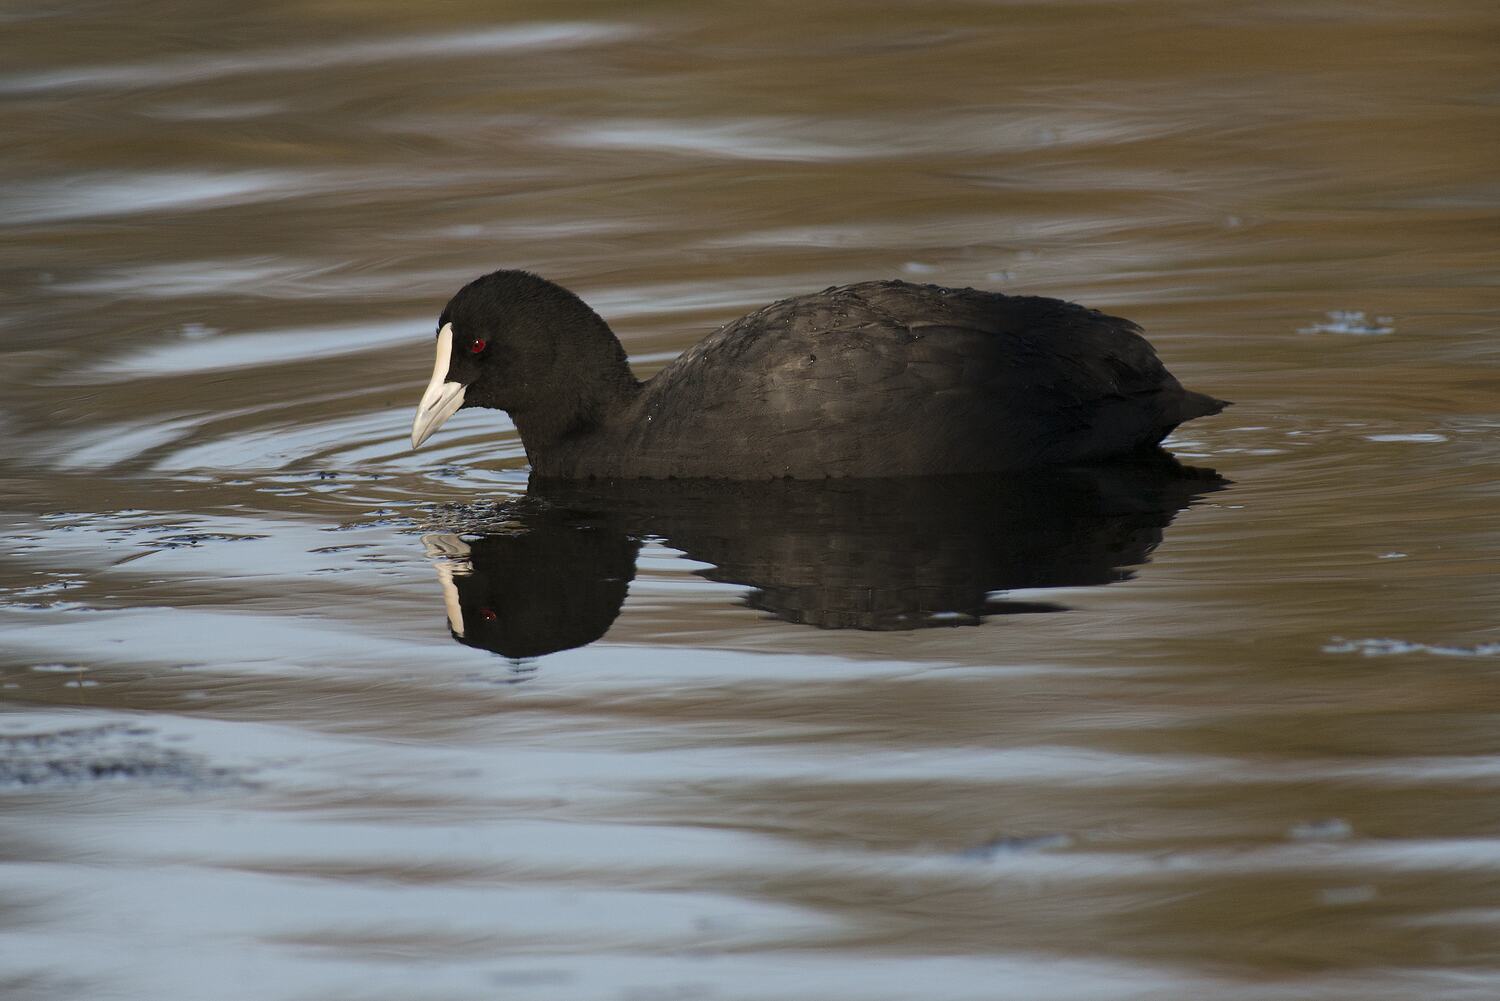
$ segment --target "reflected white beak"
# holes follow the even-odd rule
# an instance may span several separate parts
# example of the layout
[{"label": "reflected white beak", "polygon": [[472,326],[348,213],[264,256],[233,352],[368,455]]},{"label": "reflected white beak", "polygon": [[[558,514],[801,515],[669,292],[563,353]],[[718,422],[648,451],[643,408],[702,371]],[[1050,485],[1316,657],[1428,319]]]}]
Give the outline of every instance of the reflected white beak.
[{"label": "reflected white beak", "polygon": [[466,634],[458,587],[453,578],[471,573],[472,566],[468,558],[471,548],[457,536],[450,533],[432,533],[422,537],[426,555],[436,560],[435,567],[442,589],[446,613],[452,632],[461,639]]},{"label": "reflected white beak", "polygon": [[445,324],[437,334],[436,359],[433,373],[419,404],[413,424],[411,439],[412,448],[416,449],[463,405],[466,387],[462,383],[446,381],[451,357],[453,334],[451,324]]}]

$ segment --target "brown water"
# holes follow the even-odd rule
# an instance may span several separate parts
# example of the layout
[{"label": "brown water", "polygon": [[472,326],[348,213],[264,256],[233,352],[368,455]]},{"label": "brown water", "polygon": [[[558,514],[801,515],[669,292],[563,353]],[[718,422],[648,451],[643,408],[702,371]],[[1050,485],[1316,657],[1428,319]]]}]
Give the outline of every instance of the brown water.
[{"label": "brown water", "polygon": [[[1498,574],[1500,19],[1492,2],[1179,2],[422,5],[331,0],[298,5],[32,4],[0,11],[0,477],[0,995],[28,999],[750,999],[1491,998],[1500,996],[1500,582]],[[713,498],[633,498],[627,513],[570,523],[524,505],[524,453],[502,415],[467,410],[418,454],[406,442],[439,308],[463,281],[496,266],[524,266],[570,285],[610,319],[645,372],[729,318],[783,295],[885,275],[1061,296],[1133,317],[1187,384],[1238,402],[1170,440],[1176,454],[1233,485],[1082,484],[1059,511],[1028,498],[782,498],[726,510]]]}]

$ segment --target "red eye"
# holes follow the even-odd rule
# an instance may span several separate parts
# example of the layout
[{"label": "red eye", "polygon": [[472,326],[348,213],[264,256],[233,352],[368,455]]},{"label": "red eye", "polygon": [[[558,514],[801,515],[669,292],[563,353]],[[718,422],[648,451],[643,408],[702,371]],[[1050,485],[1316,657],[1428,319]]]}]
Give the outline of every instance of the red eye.
[{"label": "red eye", "polygon": [[487,341],[483,339],[477,339],[471,344],[470,349],[471,353],[476,354],[482,353],[485,349],[487,345]]},{"label": "red eye", "polygon": [[494,621],[498,618],[496,612],[490,608],[486,607],[480,609],[480,616],[487,621]]}]

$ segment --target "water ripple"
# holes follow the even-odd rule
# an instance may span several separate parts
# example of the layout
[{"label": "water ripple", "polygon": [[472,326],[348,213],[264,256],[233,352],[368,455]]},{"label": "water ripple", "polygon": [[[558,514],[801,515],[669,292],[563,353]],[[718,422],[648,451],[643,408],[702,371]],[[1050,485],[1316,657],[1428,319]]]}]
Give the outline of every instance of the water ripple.
[{"label": "water ripple", "polygon": [[617,42],[640,34],[639,29],[617,24],[590,22],[543,23],[418,36],[293,47],[217,56],[185,55],[152,62],[66,68],[0,78],[0,93],[20,94],[70,90],[158,87],[253,74],[264,75],[444,57],[487,54],[517,50],[562,49]]}]

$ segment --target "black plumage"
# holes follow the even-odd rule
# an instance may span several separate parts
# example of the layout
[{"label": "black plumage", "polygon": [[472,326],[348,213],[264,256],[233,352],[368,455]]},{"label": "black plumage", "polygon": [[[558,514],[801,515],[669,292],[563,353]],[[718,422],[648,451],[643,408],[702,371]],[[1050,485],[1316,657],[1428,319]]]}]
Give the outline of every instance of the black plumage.
[{"label": "black plumage", "polygon": [[621,346],[605,322],[573,293],[526,272],[499,270],[460,289],[443,313],[438,326],[452,325],[447,381],[464,385],[463,405],[508,410],[515,421],[536,476],[564,478],[821,478],[979,473],[1091,461],[1150,451],[1179,423],[1222,410],[1223,401],[1182,388],[1132,322],[1059,300],[885,280],[838,287],[773,303],[718,329],[644,383],[634,379]]}]

